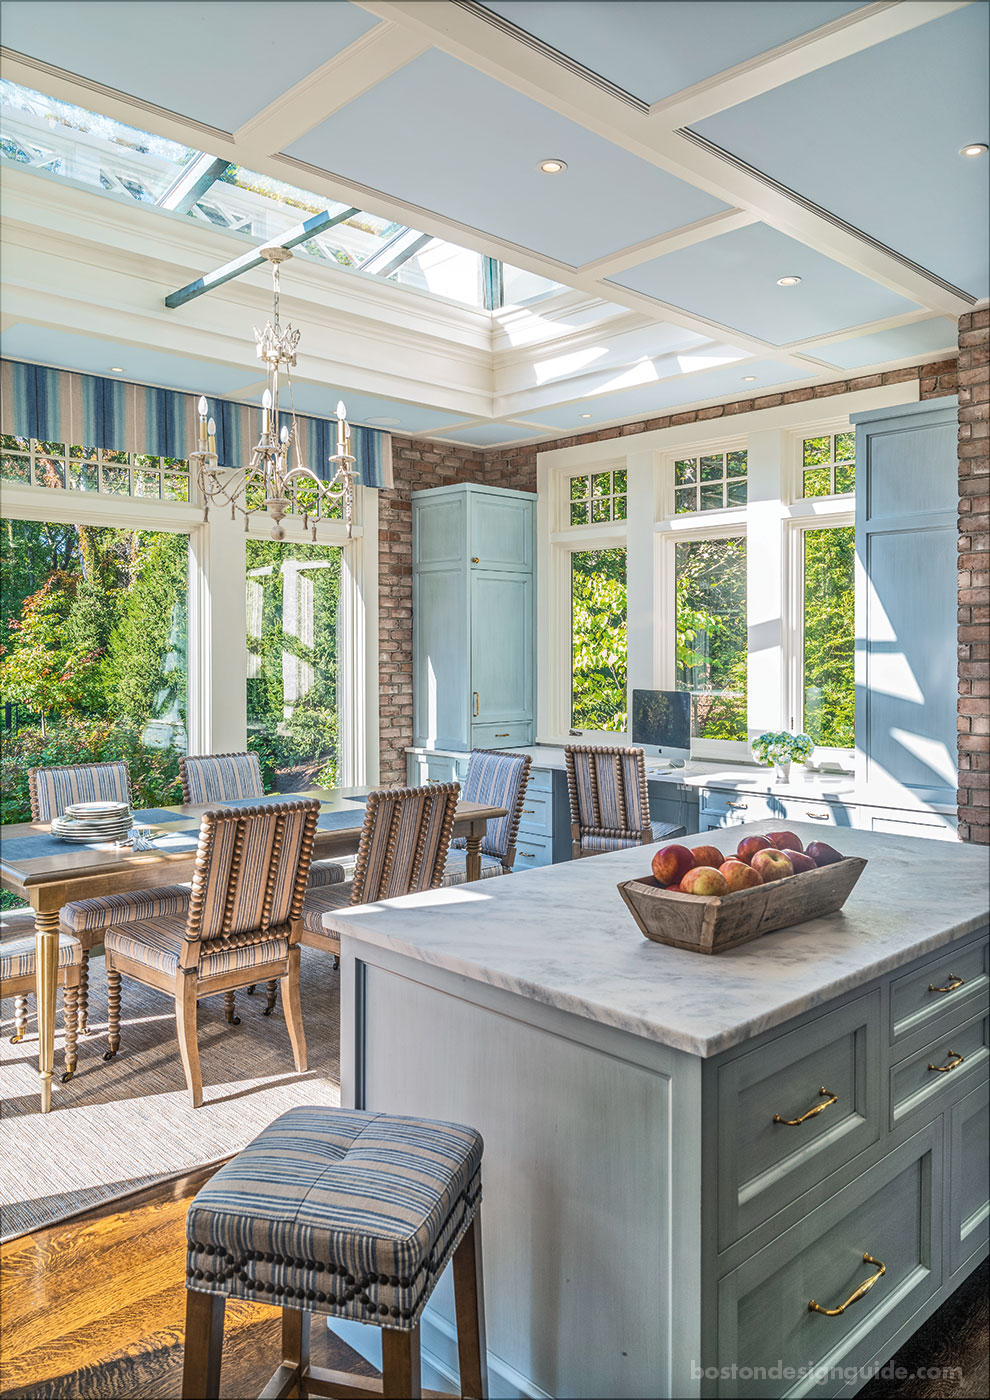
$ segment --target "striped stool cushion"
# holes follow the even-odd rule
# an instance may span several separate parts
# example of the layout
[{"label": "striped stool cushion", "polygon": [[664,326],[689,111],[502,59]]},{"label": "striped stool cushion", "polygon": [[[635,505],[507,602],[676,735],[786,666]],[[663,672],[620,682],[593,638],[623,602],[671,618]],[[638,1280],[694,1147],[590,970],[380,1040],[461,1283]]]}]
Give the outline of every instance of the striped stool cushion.
[{"label": "striped stool cushion", "polygon": [[273,1122],[248,1147],[216,1173],[191,1203],[187,1217],[187,1288],[244,1298],[406,1330],[414,1328],[440,1274],[474,1216],[481,1194],[482,1139],[474,1129],[451,1123],[317,1106],[294,1107]]},{"label": "striped stool cushion", "polygon": [[137,920],[153,919],[162,916],[185,916],[189,906],[190,890],[189,886],[177,885],[98,897],[72,902],[64,906],[60,916],[62,925],[76,933],[117,926]]},{"label": "striped stool cushion", "polygon": [[[466,851],[451,849],[448,854],[442,882],[444,887],[467,883],[466,865]],[[486,854],[481,854],[481,879],[502,875],[507,873],[500,859]]]},{"label": "striped stool cushion", "polygon": [[653,839],[656,841],[672,839],[682,837],[687,834],[686,829],[683,825],[672,824],[659,821],[651,821]]},{"label": "striped stool cushion", "polygon": [[330,910],[345,908],[350,906],[353,881],[342,883],[307,891],[303,907],[302,921],[304,930],[334,938],[324,926],[322,921],[324,913]]},{"label": "striped stool cushion", "polygon": [[[528,777],[529,762],[525,756],[489,751],[472,751],[461,793],[461,801],[502,807],[506,809],[507,816],[488,820],[481,846],[482,852],[499,857],[507,855],[511,834],[518,823],[520,807]],[[465,849],[466,845],[465,837],[456,837],[451,842],[451,848]]]},{"label": "striped stool cushion", "polygon": [[[136,962],[171,975],[177,974],[180,953],[186,932],[186,919],[164,916],[154,920],[133,921],[107,931],[105,942],[106,948]],[[264,964],[282,961],[287,957],[288,939],[284,936],[274,936],[238,947],[212,948],[209,942],[203,944],[199,965],[199,978],[204,979],[227,972],[259,967]]]},{"label": "striped stool cushion", "polygon": [[320,888],[330,885],[344,882],[347,874],[344,867],[329,860],[311,862],[308,884],[308,888]]},{"label": "striped stool cushion", "polygon": [[[596,834],[582,834],[580,841],[582,850],[601,852],[629,849],[640,844],[636,837],[615,837]],[[679,837],[686,835],[685,826],[659,822],[651,822],[653,840],[657,841]]]},{"label": "striped stool cushion", "polygon": [[[34,935],[8,940],[0,945],[0,981],[34,975],[36,968],[36,944]],[[66,933],[59,933],[58,968],[80,964],[82,959],[82,947],[78,940]]]}]

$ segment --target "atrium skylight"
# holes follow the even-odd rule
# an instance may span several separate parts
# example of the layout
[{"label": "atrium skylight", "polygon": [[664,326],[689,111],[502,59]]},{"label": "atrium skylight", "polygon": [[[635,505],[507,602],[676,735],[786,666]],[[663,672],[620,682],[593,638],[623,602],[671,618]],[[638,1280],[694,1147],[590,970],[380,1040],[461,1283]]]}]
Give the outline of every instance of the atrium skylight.
[{"label": "atrium skylight", "polygon": [[[86,184],[107,193],[124,196],[248,237],[257,245],[271,240],[317,212],[346,214],[349,207],[265,174],[241,167],[2,79],[0,83],[0,158],[23,166]],[[506,265],[503,269],[492,259],[366,211],[356,210],[337,224],[294,249],[296,253],[476,307],[530,304],[562,289],[559,283]]]}]

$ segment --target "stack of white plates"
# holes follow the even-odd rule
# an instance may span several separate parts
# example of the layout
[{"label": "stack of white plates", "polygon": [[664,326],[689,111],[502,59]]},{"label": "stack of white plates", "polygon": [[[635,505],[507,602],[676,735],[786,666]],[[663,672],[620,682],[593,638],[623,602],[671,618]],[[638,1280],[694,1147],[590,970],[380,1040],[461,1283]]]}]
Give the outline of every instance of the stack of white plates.
[{"label": "stack of white plates", "polygon": [[128,804],[113,801],[75,803],[67,807],[63,815],[54,819],[51,824],[51,833],[63,840],[83,843],[118,842],[126,838],[132,826],[132,814]]}]

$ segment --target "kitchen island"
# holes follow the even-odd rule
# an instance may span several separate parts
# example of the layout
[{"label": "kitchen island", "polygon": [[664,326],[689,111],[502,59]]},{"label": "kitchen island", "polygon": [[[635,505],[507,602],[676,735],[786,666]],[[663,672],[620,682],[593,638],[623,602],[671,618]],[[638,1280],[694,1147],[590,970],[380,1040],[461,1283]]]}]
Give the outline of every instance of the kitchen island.
[{"label": "kitchen island", "polygon": [[[346,1105],[471,1122],[484,1134],[484,1242],[490,1364],[493,1395],[637,1396],[854,1394],[869,1376],[854,1369],[884,1361],[954,1289],[987,1251],[988,896],[985,850],[844,830],[839,849],[870,861],[843,911],[709,958],[645,940],[620,901],[616,883],[649,870],[647,847],[327,915],[342,938],[342,1096]],[[447,1382],[456,1372],[452,1298],[441,1284],[423,1322],[424,1356]],[[764,821],[687,839],[733,851],[740,837],[775,825]],[[883,1264],[874,1287],[833,1317],[808,1308],[838,1309]],[[822,835],[808,822],[792,827],[806,843]]]}]

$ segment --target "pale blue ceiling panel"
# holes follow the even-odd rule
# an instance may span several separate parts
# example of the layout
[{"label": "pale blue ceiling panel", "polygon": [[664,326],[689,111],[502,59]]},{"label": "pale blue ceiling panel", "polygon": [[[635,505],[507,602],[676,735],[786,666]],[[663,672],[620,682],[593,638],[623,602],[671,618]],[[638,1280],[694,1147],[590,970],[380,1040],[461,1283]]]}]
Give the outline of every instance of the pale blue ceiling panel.
[{"label": "pale blue ceiling panel", "polygon": [[955,322],[945,318],[934,318],[873,333],[825,346],[811,346],[808,351],[817,358],[843,368],[852,369],[942,350],[955,353],[957,341],[957,327]]},{"label": "pale blue ceiling panel", "polygon": [[[611,281],[778,346],[918,309],[916,304],[767,225],[758,222],[672,252],[615,275]],[[800,286],[778,287],[777,278],[794,275],[802,279]]]},{"label": "pale blue ceiling panel", "polygon": [[797,369],[785,363],[768,360],[743,360],[727,366],[640,385],[633,388],[589,396],[566,405],[528,412],[527,418],[556,429],[582,431],[593,429],[597,423],[624,418],[657,416],[681,405],[713,399],[738,400],[746,399],[768,388],[796,384],[818,372],[815,368]]},{"label": "pale blue ceiling panel", "polygon": [[503,422],[490,422],[462,428],[452,428],[441,434],[432,434],[438,440],[448,439],[453,442],[461,442],[484,448],[500,446],[511,443],[527,441],[547,435],[544,429],[530,428]]},{"label": "pale blue ceiling panel", "polygon": [[990,157],[960,157],[961,146],[990,141],[987,52],[990,8],[976,2],[700,122],[697,130],[717,145],[977,298],[989,294],[987,213],[990,206]]},{"label": "pale blue ceiling panel", "polygon": [[325,0],[317,5],[306,0],[241,0],[235,5],[222,0],[147,0],[130,4],[101,0],[3,0],[3,42],[6,47],[228,132],[233,130],[374,26],[378,19],[345,0]]},{"label": "pale blue ceiling panel", "polygon": [[348,416],[353,422],[368,424],[396,433],[415,433],[464,420],[465,414],[456,414],[421,405],[415,405],[329,385],[320,385],[293,379],[295,405],[298,412],[321,417],[333,416],[339,398],[345,402]]},{"label": "pale blue ceiling panel", "polygon": [[[727,208],[721,201],[661,170],[512,89],[437,50],[431,50],[375,86],[289,146],[288,155],[574,266]],[[537,165],[550,157],[564,159],[569,167],[563,174],[545,175]]]},{"label": "pale blue ceiling panel", "polygon": [[743,0],[710,0],[702,5],[693,0],[527,0],[486,0],[486,7],[642,101],[650,104],[810,31],[861,7],[861,1],[802,0],[802,4]]}]

